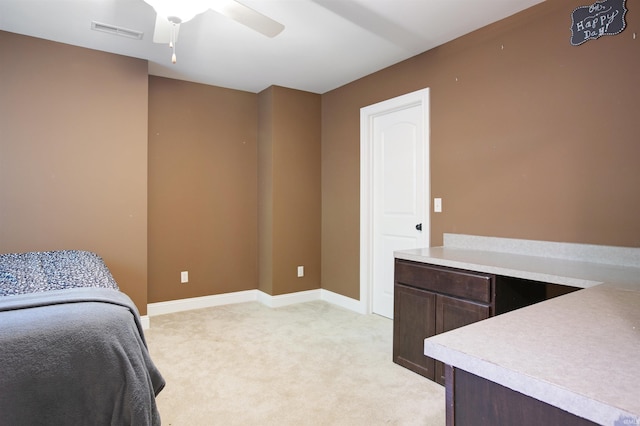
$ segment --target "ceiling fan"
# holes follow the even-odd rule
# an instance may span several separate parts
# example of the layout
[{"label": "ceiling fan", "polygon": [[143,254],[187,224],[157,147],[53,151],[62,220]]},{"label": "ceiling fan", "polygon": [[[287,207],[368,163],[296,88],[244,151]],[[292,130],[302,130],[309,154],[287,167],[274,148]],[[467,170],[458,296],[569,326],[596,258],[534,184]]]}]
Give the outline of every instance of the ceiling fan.
[{"label": "ceiling fan", "polygon": [[212,10],[238,22],[270,38],[277,36],[285,29],[284,25],[253,9],[235,0],[143,0],[156,10],[156,21],[153,39],[155,43],[168,44],[173,50],[172,63],[176,63],[175,47],[177,40],[180,25],[190,20],[199,14]]}]

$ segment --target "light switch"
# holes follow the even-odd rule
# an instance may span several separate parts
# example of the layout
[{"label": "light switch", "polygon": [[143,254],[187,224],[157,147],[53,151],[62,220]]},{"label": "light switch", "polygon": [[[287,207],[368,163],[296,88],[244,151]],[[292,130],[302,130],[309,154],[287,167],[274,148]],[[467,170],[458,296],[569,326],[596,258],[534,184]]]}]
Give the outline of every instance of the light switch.
[{"label": "light switch", "polygon": [[434,198],[434,212],[439,213],[437,212],[442,212],[442,199],[440,198]]},{"label": "light switch", "polygon": [[189,280],[188,275],[188,271],[182,271],[181,274],[181,283],[187,283]]}]

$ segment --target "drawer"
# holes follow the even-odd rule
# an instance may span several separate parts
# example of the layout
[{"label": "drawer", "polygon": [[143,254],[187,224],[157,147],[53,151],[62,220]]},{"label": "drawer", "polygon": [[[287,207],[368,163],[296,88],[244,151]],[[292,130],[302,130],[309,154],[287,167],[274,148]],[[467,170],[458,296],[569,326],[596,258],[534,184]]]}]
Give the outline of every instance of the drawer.
[{"label": "drawer", "polygon": [[486,303],[491,303],[491,295],[492,283],[495,279],[493,275],[414,262],[404,260],[396,259],[395,264],[395,282],[404,285],[427,290],[456,297],[473,300]]}]

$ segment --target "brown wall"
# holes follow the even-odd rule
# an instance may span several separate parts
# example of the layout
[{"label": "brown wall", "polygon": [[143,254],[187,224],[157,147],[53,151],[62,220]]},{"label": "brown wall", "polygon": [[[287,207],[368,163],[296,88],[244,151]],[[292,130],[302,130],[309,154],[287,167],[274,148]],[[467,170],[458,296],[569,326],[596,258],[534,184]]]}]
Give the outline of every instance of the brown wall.
[{"label": "brown wall", "polygon": [[[260,289],[272,295],[284,294],[320,288],[321,283],[320,276],[321,203],[320,188],[320,95],[274,86],[260,93],[260,157],[259,161],[261,242],[260,247]],[[297,277],[297,266],[304,266],[304,277]]]},{"label": "brown wall", "polygon": [[[154,302],[255,289],[258,281],[257,232],[257,137],[258,107],[257,94],[150,76],[149,85],[149,302]],[[189,271],[189,283],[180,284],[180,271]]]},{"label": "brown wall", "polygon": [[[102,254],[121,286],[145,314],[147,292],[147,129],[148,133],[148,256],[149,302],[259,288],[273,295],[309,289],[322,288],[359,299],[359,108],[425,87],[431,87],[431,196],[443,198],[444,213],[432,214],[431,245],[441,244],[444,232],[638,247],[640,243],[640,202],[635,185],[640,181],[639,154],[640,44],[631,36],[640,28],[637,3],[628,1],[627,28],[621,35],[590,41],[579,47],[569,45],[570,12],[582,1],[548,0],[534,8],[323,95],[316,95],[275,87],[258,95],[150,76],[143,61],[0,32],[0,216],[0,252],[82,247]],[[188,269],[191,283],[179,284],[179,272]],[[296,265],[305,264],[306,278],[295,278]]]},{"label": "brown wall", "polygon": [[[259,254],[272,282],[263,291],[273,295],[320,288],[320,95],[275,87],[271,89],[266,114],[261,116],[271,144],[261,151],[275,166],[267,181],[276,191],[258,185],[258,94],[147,76],[146,62],[3,32],[0,36],[0,53],[11,61],[0,61],[0,130],[0,252],[77,248],[95,251],[102,255],[122,289],[130,295],[144,315],[147,303],[247,290],[258,288],[258,219],[270,225],[261,227],[270,246]],[[268,194],[268,208],[258,210],[258,188]],[[180,271],[189,271],[190,283],[180,284]],[[305,265],[305,278],[296,278],[296,266]]]},{"label": "brown wall", "polygon": [[123,291],[133,299],[142,314],[146,314],[147,264],[147,67],[146,61],[50,42],[0,31],[0,171],[0,252],[39,251],[62,249],[80,249],[93,251],[102,256]]},{"label": "brown wall", "polygon": [[454,233],[636,247],[640,246],[640,198],[638,194],[640,146],[640,105],[640,39],[634,41],[633,34],[640,32],[640,9],[636,2],[627,2],[627,29],[617,36],[607,36],[576,47],[570,45],[571,12],[585,1],[549,0],[519,14],[328,93],[322,96],[322,263],[323,288],[358,299],[359,295],[359,108],[428,86],[431,94],[431,196],[443,198],[443,213],[431,214],[431,245],[441,245],[443,233]]}]

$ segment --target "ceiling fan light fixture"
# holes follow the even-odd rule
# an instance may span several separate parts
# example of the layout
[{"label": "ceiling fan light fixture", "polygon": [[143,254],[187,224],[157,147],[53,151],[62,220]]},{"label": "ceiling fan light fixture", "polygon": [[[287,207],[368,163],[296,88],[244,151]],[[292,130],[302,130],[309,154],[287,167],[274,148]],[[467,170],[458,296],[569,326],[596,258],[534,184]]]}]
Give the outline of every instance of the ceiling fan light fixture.
[{"label": "ceiling fan light fixture", "polygon": [[284,25],[249,7],[236,0],[143,0],[156,11],[156,22],[153,39],[154,43],[167,43],[173,50],[172,63],[176,63],[175,47],[180,26],[198,15],[211,9],[270,38],[277,36],[285,29]]},{"label": "ceiling fan light fixture", "polygon": [[173,23],[179,24],[184,23],[192,19],[197,15],[204,12],[209,9],[209,0],[143,0],[153,7],[157,14]]}]

